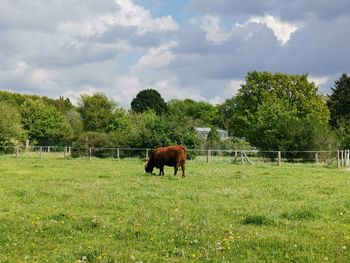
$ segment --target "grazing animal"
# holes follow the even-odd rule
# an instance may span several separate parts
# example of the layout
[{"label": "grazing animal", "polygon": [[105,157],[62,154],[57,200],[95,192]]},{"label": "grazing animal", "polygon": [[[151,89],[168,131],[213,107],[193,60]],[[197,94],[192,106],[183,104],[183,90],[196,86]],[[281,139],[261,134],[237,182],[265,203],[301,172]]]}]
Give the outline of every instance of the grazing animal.
[{"label": "grazing animal", "polygon": [[151,156],[146,166],[145,167],[145,171],[149,173],[152,173],[155,167],[159,169],[159,175],[164,175],[164,166],[170,166],[174,167],[174,177],[177,173],[179,165],[180,167],[181,165],[182,172],[182,176],[184,179],[185,175],[186,150],[184,146],[169,146],[167,147],[157,148],[153,151]]}]

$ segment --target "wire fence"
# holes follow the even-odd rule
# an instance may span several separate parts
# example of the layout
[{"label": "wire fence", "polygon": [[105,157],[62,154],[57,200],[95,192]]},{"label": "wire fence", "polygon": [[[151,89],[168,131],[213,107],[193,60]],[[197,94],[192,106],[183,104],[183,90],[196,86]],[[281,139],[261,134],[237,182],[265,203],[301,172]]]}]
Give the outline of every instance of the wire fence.
[{"label": "wire fence", "polygon": [[[259,163],[267,163],[281,165],[284,163],[305,163],[328,166],[341,167],[349,167],[350,163],[350,150],[324,151],[270,151],[248,150],[242,150],[234,149],[230,150],[204,149],[187,149],[187,157],[188,161],[209,163],[214,162],[228,162],[232,163],[253,165]],[[17,157],[58,158],[75,158],[82,157],[90,160],[93,158],[113,158],[117,160],[128,158],[137,158],[145,160],[149,158],[153,150],[149,148],[86,148],[55,146],[34,146],[24,147],[20,146],[16,147],[12,146],[0,146],[0,154],[5,155],[11,155]]]}]

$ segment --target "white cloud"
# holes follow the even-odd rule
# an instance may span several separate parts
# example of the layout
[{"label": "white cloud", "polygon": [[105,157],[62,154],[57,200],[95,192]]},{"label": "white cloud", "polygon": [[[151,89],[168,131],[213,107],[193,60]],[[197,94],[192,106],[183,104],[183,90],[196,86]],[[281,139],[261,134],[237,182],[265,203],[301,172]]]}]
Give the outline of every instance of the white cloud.
[{"label": "white cloud", "polygon": [[329,82],[330,77],[328,76],[313,76],[309,75],[308,77],[308,81],[311,82],[315,83],[316,86],[321,86],[327,84],[328,80]]},{"label": "white cloud", "polygon": [[100,91],[97,90],[96,87],[91,86],[87,86],[85,87],[81,87],[81,89],[77,91],[71,90],[68,91],[62,94],[64,95],[61,95],[65,98],[69,98],[71,102],[75,105],[77,105],[82,94],[83,95],[90,95],[90,96]]},{"label": "white cloud", "polygon": [[140,72],[144,70],[161,68],[171,63],[171,62],[174,58],[174,56],[170,49],[176,46],[177,42],[173,41],[172,42],[156,47],[149,49],[147,53],[141,57],[137,63],[131,67],[131,71],[135,73],[136,72]]},{"label": "white cloud", "polygon": [[246,23],[242,25],[236,24],[236,26],[240,27],[244,27],[249,24],[262,24],[269,28],[273,31],[273,33],[282,46],[286,45],[290,39],[292,34],[296,31],[298,30],[298,26],[295,24],[290,23],[281,21],[278,17],[274,17],[270,15],[267,15],[263,16],[256,16],[250,17],[250,18]]},{"label": "white cloud", "polygon": [[154,83],[147,86],[146,88],[151,88],[157,90],[162,96],[166,101],[168,101],[172,99],[185,99],[187,98],[195,100],[205,100],[205,98],[194,92],[195,90],[188,87],[185,90],[182,86],[182,88],[178,85],[178,81],[176,77],[173,77],[173,78],[165,80],[160,80]]},{"label": "white cloud", "polygon": [[70,21],[59,24],[59,30],[71,36],[93,37],[98,36],[109,30],[110,28],[118,26],[121,27],[134,27],[137,29],[136,34],[142,35],[148,32],[177,31],[179,27],[175,20],[170,16],[166,16],[153,18],[149,11],[138,5],[134,4],[132,0],[114,0],[118,9],[114,14],[101,15],[93,17],[83,21]]},{"label": "white cloud", "polygon": [[115,80],[115,81],[114,85],[118,95],[113,97],[113,99],[119,103],[121,105],[126,108],[129,108],[132,100],[137,94],[142,89],[139,77],[135,76],[125,75],[123,76],[118,76]]},{"label": "white cloud", "polygon": [[245,81],[244,80],[236,79],[232,79],[227,84],[223,92],[213,98],[210,98],[208,102],[215,105],[223,103],[226,99],[231,98],[231,97],[236,95],[238,91],[241,87],[241,85],[245,83]]},{"label": "white cloud", "polygon": [[199,22],[200,26],[200,27],[206,34],[206,40],[213,43],[214,44],[221,44],[226,41],[231,37],[233,32],[232,31],[228,32],[226,32],[220,28],[220,17],[208,14],[203,17],[203,18],[199,20],[193,19],[191,21],[192,24],[195,24]]},{"label": "white cloud", "polygon": [[0,71],[2,76],[2,81],[6,80],[14,83],[20,81],[27,86],[32,86],[38,89],[47,90],[54,86],[58,75],[55,71],[46,69],[41,67],[37,67],[29,65],[26,61],[18,60],[15,65],[7,70]]}]

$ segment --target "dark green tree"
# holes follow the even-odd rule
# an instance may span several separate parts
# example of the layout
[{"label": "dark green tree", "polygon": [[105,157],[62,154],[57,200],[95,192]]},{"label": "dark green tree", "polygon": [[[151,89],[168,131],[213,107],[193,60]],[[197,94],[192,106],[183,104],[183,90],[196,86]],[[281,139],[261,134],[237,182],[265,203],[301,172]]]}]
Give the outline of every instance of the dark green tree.
[{"label": "dark green tree", "polygon": [[97,93],[91,96],[87,95],[82,95],[79,102],[78,109],[81,115],[85,131],[108,131],[113,120],[113,114],[117,104],[113,101],[108,99],[103,93]]},{"label": "dark green tree", "polygon": [[350,76],[347,76],[347,74],[344,74],[335,82],[334,87],[331,88],[332,92],[328,99],[327,104],[329,108],[331,117],[330,124],[334,127],[338,127],[341,121],[344,127],[344,120],[350,120]]},{"label": "dark green tree", "polygon": [[136,97],[132,100],[131,104],[131,108],[134,112],[141,113],[148,110],[153,110],[155,111],[157,115],[161,115],[163,113],[167,112],[168,108],[167,105],[164,100],[161,96],[160,93],[153,89],[147,89],[139,92]]}]

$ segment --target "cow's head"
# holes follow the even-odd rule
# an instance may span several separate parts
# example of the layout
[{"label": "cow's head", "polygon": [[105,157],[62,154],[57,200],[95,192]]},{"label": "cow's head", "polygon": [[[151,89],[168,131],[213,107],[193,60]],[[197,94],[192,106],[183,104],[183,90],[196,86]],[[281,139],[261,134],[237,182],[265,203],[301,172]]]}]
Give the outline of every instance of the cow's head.
[{"label": "cow's head", "polygon": [[148,173],[152,173],[154,168],[154,167],[151,166],[147,164],[146,166],[145,164],[145,172]]}]

